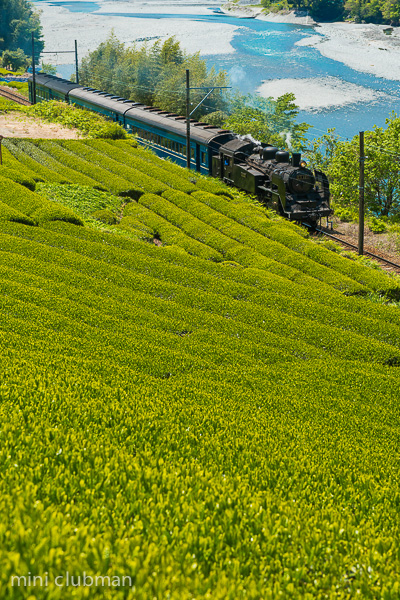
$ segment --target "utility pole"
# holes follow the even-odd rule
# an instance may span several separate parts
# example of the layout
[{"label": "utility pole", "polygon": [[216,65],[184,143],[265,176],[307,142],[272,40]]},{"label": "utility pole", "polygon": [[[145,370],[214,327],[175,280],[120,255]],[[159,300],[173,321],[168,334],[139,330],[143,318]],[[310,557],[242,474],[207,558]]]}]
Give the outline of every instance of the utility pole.
[{"label": "utility pole", "polygon": [[190,169],[191,154],[190,141],[190,78],[189,69],[186,69],[186,158],[187,168]]},{"label": "utility pole", "polygon": [[34,38],[34,34],[32,31],[32,104],[36,104],[36,80],[35,61],[35,53]]},{"label": "utility pole", "polygon": [[2,134],[1,136],[0,134],[0,165],[4,164],[3,163],[2,158],[2,149],[1,145],[3,138]]},{"label": "utility pole", "polygon": [[41,54],[57,54],[55,55],[61,54],[65,54],[74,53],[75,57],[75,67],[76,83],[79,84],[79,80],[78,59],[78,49],[77,40],[75,40],[75,48],[74,50],[66,51],[42,51]]},{"label": "utility pole", "polygon": [[360,131],[359,134],[359,220],[358,243],[358,254],[363,256],[364,250],[364,183],[365,179],[364,174],[365,159],[364,152],[364,131]]},{"label": "utility pole", "polygon": [[75,61],[76,79],[76,83],[79,84],[79,80],[78,63],[78,55],[77,44],[77,40],[75,40]]},{"label": "utility pole", "polygon": [[[191,158],[190,137],[190,118],[193,114],[212,93],[214,90],[231,89],[231,86],[212,86],[194,87],[190,87],[190,78],[189,71],[187,68],[186,73],[186,142],[187,168],[190,169]],[[203,90],[203,92],[208,91],[203,98],[196,106],[191,112],[190,110],[190,90]]]}]

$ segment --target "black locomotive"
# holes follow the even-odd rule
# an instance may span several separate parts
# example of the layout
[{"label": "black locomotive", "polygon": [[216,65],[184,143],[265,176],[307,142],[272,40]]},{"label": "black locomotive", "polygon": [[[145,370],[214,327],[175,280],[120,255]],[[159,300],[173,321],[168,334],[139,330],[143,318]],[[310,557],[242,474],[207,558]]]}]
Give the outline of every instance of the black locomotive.
[{"label": "black locomotive", "polygon": [[[286,152],[265,144],[259,145],[228,130],[191,120],[190,127],[190,144],[191,168],[199,172],[221,178],[227,183],[257,196],[264,204],[290,219],[306,223],[313,226],[323,217],[331,215],[329,185],[324,173],[307,169],[299,154]],[[123,126],[128,132],[136,135],[138,142],[152,148],[161,158],[169,158],[181,165],[186,167],[186,120],[182,116],[138,103],[50,75],[43,73],[36,76],[34,85],[31,77],[29,82],[30,100],[42,101],[55,99],[64,101],[101,114]]]},{"label": "black locomotive", "polygon": [[257,146],[249,140],[237,137],[218,148],[220,153],[212,158],[212,175],[221,178],[227,183],[235,186],[257,196],[266,205],[274,209],[284,216],[291,220],[301,221],[313,226],[323,217],[328,217],[333,212],[330,208],[330,196],[328,179],[322,172],[316,171],[312,172],[301,159],[301,154],[281,151],[274,147],[266,145]]}]

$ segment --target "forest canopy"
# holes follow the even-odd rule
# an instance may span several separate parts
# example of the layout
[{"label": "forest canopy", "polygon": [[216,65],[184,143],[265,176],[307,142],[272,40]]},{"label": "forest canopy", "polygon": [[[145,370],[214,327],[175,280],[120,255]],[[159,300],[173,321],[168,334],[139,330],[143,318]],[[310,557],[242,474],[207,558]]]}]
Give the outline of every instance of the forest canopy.
[{"label": "forest canopy", "polygon": [[5,66],[11,65],[13,69],[26,68],[31,61],[31,37],[33,31],[35,42],[35,46],[38,58],[44,46],[42,39],[42,29],[40,23],[39,13],[35,11],[31,3],[26,0],[0,0],[0,52],[2,65]]},{"label": "forest canopy", "polygon": [[266,8],[273,11],[277,11],[286,9],[306,11],[315,19],[321,21],[335,21],[351,19],[357,22],[362,22],[388,24],[395,26],[400,24],[400,4],[399,0],[280,0],[276,1],[272,0],[261,0],[261,4]]}]

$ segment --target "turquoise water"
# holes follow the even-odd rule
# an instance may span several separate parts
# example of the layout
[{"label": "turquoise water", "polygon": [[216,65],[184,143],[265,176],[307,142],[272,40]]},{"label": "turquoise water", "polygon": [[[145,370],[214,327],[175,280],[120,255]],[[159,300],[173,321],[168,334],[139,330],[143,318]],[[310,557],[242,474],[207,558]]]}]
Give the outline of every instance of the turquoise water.
[{"label": "turquoise water", "polygon": [[[219,55],[208,55],[204,57],[210,66],[214,65],[219,69],[226,69],[231,79],[232,85],[244,92],[254,92],[264,80],[272,79],[338,77],[343,81],[386,93],[388,98],[370,103],[363,102],[321,110],[317,112],[301,111],[299,119],[313,125],[312,136],[318,136],[329,128],[335,127],[338,134],[346,138],[354,136],[358,131],[371,129],[373,125],[384,126],[385,120],[393,110],[400,115],[400,86],[398,82],[380,78],[354,70],[336,61],[322,56],[316,49],[294,45],[298,40],[313,35],[319,35],[313,28],[297,25],[271,23],[253,19],[241,20],[211,11],[209,15],[136,13],[102,13],[97,2],[52,2],[52,5],[59,5],[74,11],[83,12],[91,12],[96,11],[95,15],[106,15],[110,18],[121,17],[140,19],[182,19],[182,28],[185,20],[203,22],[217,22],[240,26],[231,42],[235,52],[231,54]],[[57,70],[64,76],[69,76],[73,69],[73,65],[64,65]]]}]

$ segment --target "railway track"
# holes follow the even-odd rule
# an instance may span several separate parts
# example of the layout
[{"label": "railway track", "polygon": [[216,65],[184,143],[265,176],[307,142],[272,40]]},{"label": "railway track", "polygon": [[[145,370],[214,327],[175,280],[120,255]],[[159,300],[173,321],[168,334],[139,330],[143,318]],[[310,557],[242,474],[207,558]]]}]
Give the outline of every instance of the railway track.
[{"label": "railway track", "polygon": [[[397,264],[389,260],[382,256],[375,254],[364,249],[364,255],[372,258],[378,262],[382,264],[386,271],[392,272],[400,274],[400,264]],[[350,249],[357,252],[359,247],[346,241],[322,229],[316,228],[315,231],[319,234],[324,235]]]},{"label": "railway track", "polygon": [[22,105],[29,106],[31,105],[31,102],[26,98],[20,94],[17,93],[9,90],[11,89],[0,85],[0,96],[1,96],[9,100],[11,100]]}]

